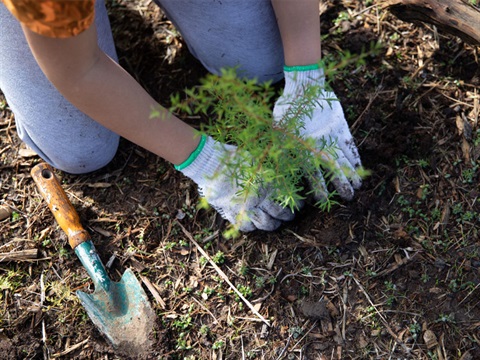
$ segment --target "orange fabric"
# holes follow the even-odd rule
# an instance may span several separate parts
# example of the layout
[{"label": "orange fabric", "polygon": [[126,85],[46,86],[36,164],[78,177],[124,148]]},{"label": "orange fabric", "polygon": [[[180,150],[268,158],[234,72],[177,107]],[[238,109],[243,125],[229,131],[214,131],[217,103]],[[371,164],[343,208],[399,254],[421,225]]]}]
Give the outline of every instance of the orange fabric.
[{"label": "orange fabric", "polygon": [[3,2],[12,14],[23,24],[31,30],[39,34],[50,37],[59,38],[65,38],[77,35],[88,28],[94,21],[94,0],[3,0]]}]

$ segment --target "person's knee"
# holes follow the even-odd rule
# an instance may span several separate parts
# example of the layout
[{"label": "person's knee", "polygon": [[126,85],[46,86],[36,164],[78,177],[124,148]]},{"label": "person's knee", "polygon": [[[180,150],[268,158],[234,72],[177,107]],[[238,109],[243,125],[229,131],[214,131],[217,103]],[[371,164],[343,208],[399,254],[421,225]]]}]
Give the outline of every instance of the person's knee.
[{"label": "person's knee", "polygon": [[102,168],[111,162],[115,155],[118,147],[118,142],[116,146],[111,146],[108,148],[104,148],[100,150],[90,150],[84,153],[74,152],[61,152],[50,154],[50,156],[45,156],[45,160],[50,163],[54,167],[69,174],[83,174],[92,172]]},{"label": "person's knee", "polygon": [[[48,104],[41,103],[29,104],[18,96],[14,96],[10,106],[15,116],[16,129],[19,138],[43,159],[54,167],[69,173],[78,174],[87,173],[100,169],[111,161],[117,151],[119,142],[119,135],[104,127],[76,109],[56,92],[51,92]],[[39,98],[35,92],[31,98]],[[47,85],[43,88],[48,90]],[[8,102],[9,97],[5,94]]]},{"label": "person's knee", "polygon": [[54,167],[62,171],[73,174],[82,174],[92,172],[100,169],[108,164],[114,157],[117,151],[119,143],[119,135],[112,133],[105,132],[97,142],[92,139],[87,139],[71,141],[64,141],[60,139],[51,138],[47,139],[32,137],[27,133],[22,131],[18,131],[19,137],[34,151],[45,161]]}]

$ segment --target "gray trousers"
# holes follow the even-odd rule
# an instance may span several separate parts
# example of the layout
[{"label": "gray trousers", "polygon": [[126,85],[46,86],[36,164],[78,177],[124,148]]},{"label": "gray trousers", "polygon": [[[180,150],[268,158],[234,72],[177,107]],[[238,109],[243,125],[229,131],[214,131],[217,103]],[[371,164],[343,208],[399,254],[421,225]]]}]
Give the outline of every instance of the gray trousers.
[{"label": "gray trousers", "polygon": [[[63,98],[43,74],[32,55],[18,22],[0,2],[0,88],[14,114],[18,136],[46,161],[57,168],[70,173],[85,173],[99,169],[111,161],[118,148],[119,136],[88,117]],[[283,77],[283,49],[274,13],[269,0],[155,0],[179,30],[193,55],[212,73],[219,74],[222,68],[238,66],[240,74],[246,77],[277,81]],[[96,22],[99,46],[113,59],[117,59],[109,22],[103,0],[96,0]]]}]

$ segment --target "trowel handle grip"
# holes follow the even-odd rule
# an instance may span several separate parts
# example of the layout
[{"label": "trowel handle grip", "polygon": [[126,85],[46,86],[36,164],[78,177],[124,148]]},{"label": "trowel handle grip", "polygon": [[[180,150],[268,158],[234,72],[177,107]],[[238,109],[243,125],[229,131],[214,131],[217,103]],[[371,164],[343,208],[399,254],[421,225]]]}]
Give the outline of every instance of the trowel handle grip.
[{"label": "trowel handle grip", "polygon": [[65,233],[67,234],[70,246],[74,249],[83,242],[88,241],[90,237],[88,233],[82,226],[78,214],[69,200],[60,183],[55,175],[51,166],[46,163],[40,163],[31,170],[31,174],[41,195],[47,203],[56,220]]}]

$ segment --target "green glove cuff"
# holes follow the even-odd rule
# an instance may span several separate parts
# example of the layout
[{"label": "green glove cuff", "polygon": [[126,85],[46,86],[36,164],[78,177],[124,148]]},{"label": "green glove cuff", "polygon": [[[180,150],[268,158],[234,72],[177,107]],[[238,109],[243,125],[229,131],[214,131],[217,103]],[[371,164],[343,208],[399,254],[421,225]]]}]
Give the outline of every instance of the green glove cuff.
[{"label": "green glove cuff", "polygon": [[176,170],[182,170],[189,166],[190,164],[194,162],[203,149],[205,145],[207,139],[207,135],[201,135],[200,141],[197,147],[183,163],[177,165],[173,165]]},{"label": "green glove cuff", "polygon": [[292,66],[284,66],[284,70],[285,72],[302,71],[307,71],[320,69],[320,65],[319,63],[315,63],[315,64],[304,65]]}]

